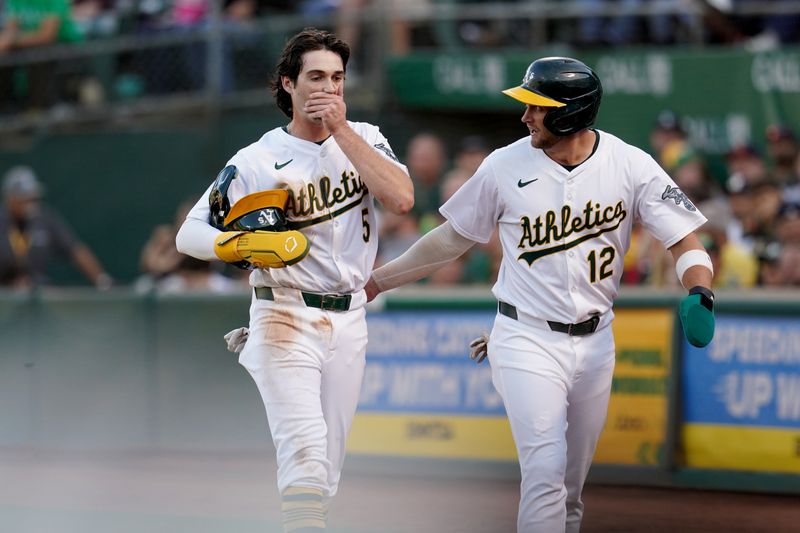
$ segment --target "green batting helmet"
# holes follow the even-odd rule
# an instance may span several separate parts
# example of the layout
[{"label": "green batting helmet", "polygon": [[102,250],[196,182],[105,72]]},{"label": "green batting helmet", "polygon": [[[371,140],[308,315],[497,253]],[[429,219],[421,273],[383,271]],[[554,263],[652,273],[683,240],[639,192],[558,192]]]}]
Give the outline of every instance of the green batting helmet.
[{"label": "green batting helmet", "polygon": [[562,136],[573,134],[592,125],[598,112],[602,95],[602,87],[599,78],[593,70],[583,63],[575,59],[563,57],[548,57],[537,60],[530,64],[521,85],[502,92],[526,104],[553,108],[545,115],[544,126],[554,134]]}]

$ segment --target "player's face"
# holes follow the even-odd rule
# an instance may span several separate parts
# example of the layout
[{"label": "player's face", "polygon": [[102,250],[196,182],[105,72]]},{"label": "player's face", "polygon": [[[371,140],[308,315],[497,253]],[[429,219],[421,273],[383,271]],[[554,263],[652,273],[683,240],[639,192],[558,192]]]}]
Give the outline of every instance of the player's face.
[{"label": "player's face", "polygon": [[561,138],[551,133],[544,125],[544,117],[551,108],[539,106],[527,105],[526,111],[523,115],[521,120],[528,127],[531,137],[531,144],[534,148],[547,149],[555,145]]},{"label": "player's face", "polygon": [[283,77],[282,83],[285,90],[291,95],[294,115],[308,120],[312,120],[303,110],[305,102],[309,99],[309,95],[316,92],[325,92],[342,96],[344,88],[345,75],[341,57],[337,54],[329,50],[315,50],[307,52],[303,55],[303,65],[296,81],[292,82],[288,77]]}]

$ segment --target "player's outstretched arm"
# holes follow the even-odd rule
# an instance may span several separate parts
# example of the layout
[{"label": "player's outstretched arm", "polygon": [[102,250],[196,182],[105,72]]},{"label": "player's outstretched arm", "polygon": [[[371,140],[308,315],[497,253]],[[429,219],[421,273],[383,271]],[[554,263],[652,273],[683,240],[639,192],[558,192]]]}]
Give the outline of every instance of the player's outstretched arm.
[{"label": "player's outstretched arm", "polygon": [[701,347],[708,345],[714,336],[715,322],[713,310],[714,296],[711,290],[713,274],[713,266],[711,260],[703,246],[695,234],[691,233],[669,249],[675,261],[677,275],[683,286],[689,290],[689,294],[679,303],[679,314],[683,329],[688,341],[694,346]]},{"label": "player's outstretched arm", "polygon": [[365,288],[369,302],[381,292],[413,282],[428,276],[446,264],[460,256],[475,244],[475,241],[462,236],[447,221],[422,237],[403,254],[399,257],[374,271]]}]

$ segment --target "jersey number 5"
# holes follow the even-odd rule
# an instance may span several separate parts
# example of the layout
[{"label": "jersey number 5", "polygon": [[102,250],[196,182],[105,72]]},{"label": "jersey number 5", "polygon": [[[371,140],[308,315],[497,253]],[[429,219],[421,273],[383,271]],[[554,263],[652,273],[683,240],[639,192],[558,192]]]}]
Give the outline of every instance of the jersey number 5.
[{"label": "jersey number 5", "polygon": [[614,273],[610,268],[615,256],[615,249],[612,247],[605,247],[598,254],[595,249],[590,252],[587,258],[589,263],[590,275],[590,282],[593,283],[600,281],[609,277]]},{"label": "jersey number 5", "polygon": [[362,223],[363,229],[362,238],[365,243],[369,242],[370,234],[370,228],[369,223],[367,218],[368,216],[368,208],[364,208],[362,211]]}]

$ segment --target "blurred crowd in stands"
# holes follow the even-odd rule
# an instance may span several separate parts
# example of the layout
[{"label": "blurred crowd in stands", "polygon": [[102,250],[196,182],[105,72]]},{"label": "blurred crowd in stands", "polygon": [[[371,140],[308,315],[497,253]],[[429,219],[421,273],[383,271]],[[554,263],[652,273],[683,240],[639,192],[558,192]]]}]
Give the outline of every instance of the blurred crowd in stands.
[{"label": "blurred crowd in stands", "polygon": [[[222,92],[264,87],[263,74],[281,44],[280,37],[257,23],[288,15],[335,31],[353,46],[354,54],[348,73],[355,79],[375,47],[361,46],[365,36],[379,39],[397,57],[419,48],[448,48],[527,47],[549,43],[561,43],[579,47],[615,47],[640,44],[707,43],[740,43],[762,48],[800,41],[800,12],[795,3],[783,0],[761,0],[764,13],[741,15],[736,9],[740,0],[575,0],[571,3],[574,16],[556,16],[540,20],[520,16],[476,18],[431,18],[434,8],[459,5],[491,9],[494,2],[467,0],[237,0],[151,0],[0,0],[0,61],[22,51],[77,43],[94,52],[65,60],[41,58],[0,67],[0,113],[46,109],[61,103],[88,105],[107,101],[116,102],[143,96],[202,91],[210,85]],[[209,81],[210,20],[220,21],[222,60],[213,83]],[[109,53],[103,51],[103,40],[128,36],[135,39]],[[502,6],[530,7],[533,14],[539,0],[506,0]],[[381,13],[370,27],[363,16],[367,8]]]},{"label": "blurred crowd in stands", "polygon": [[[733,289],[760,286],[800,286],[800,142],[794,129],[786,124],[771,124],[764,133],[764,154],[753,144],[734,146],[724,157],[724,169],[717,175],[712,173],[705,155],[691,143],[678,115],[667,109],[659,114],[651,132],[649,151],[675,181],[683,192],[709,220],[698,232],[709,252],[715,267],[715,287]],[[420,133],[408,144],[405,160],[414,181],[416,198],[413,217],[386,217],[381,233],[378,263],[389,261],[409,247],[418,237],[443,221],[437,209],[470,176],[491,149],[482,138],[466,136],[450,161],[443,140],[431,133]],[[622,275],[623,284],[664,288],[678,287],[678,282],[671,256],[641,227],[637,225]],[[497,235],[486,245],[478,245],[427,281],[433,284],[494,283],[501,255]]]},{"label": "blurred crowd in stands", "polygon": [[[447,33],[422,16],[436,3],[481,5],[475,0],[422,0],[386,2],[382,0],[222,0],[218,7],[207,0],[0,0],[0,114],[53,106],[67,97],[84,101],[203,89],[206,83],[207,50],[203,35],[211,17],[219,15],[224,34],[221,91],[264,86],[264,74],[275,60],[265,55],[264,33],[247,31],[258,21],[277,14],[321,17],[357,50],[350,68],[357,71],[364,28],[359,22],[358,11],[380,3],[393,18],[389,37],[391,53],[400,56],[416,48],[442,46],[448,34],[465,47],[528,46],[532,28],[522,20],[457,20]],[[664,110],[653,125],[648,150],[709,219],[700,233],[715,263],[717,288],[744,288],[758,286],[800,286],[800,147],[797,124],[772,124],[754,144],[735,146],[724,156],[725,170],[712,173],[706,156],[691,141],[678,114]],[[687,42],[689,15],[676,14],[687,2],[702,11],[702,40],[707,43],[742,43],[760,47],[800,41],[800,12],[736,16],[737,0],[580,0],[581,17],[549,19],[545,30],[547,42],[564,41],[574,46],[603,47],[645,43],[664,44]],[[30,168],[16,167],[5,172],[0,223],[0,286],[29,287],[48,283],[47,266],[57,255],[74,263],[94,286],[105,289],[113,283],[95,256],[77,238],[64,219],[41,203],[44,188]],[[472,174],[492,148],[487,139],[470,135],[449,144],[433,132],[421,132],[399,150],[413,177],[416,198],[413,216],[382,215],[378,265],[397,257],[423,234],[443,221],[437,210]],[[180,256],[174,248],[174,235],[190,204],[183,204],[175,214],[175,220],[155,229],[142,250],[137,288],[180,292],[195,289],[223,292],[244,287],[246,273]],[[144,43],[165,36],[188,36],[189,41],[125,50],[113,57],[111,97],[91,83],[78,83],[66,92],[56,81],[68,83],[74,73],[85,82],[97,73],[85,78],[86,64],[45,58],[21,63],[1,62],[20,51],[127,36],[138,37]],[[668,253],[644,231],[637,230],[626,258],[622,284],[667,287],[678,285]],[[477,245],[460,259],[449,264],[423,283],[442,285],[493,283],[501,260],[497,236],[486,245]],[[764,0],[760,5],[780,9],[793,3],[780,0]],[[517,5],[538,0],[516,0]],[[251,69],[238,68],[245,61]],[[405,20],[402,13],[416,15]]]},{"label": "blurred crowd in stands", "polygon": [[[764,133],[763,152],[754,144],[745,144],[732,147],[725,155],[723,172],[712,175],[706,157],[690,141],[677,115],[670,111],[663,111],[651,131],[651,153],[676,182],[683,192],[709,219],[699,233],[711,256],[715,267],[715,286],[719,288],[746,288],[756,286],[800,286],[800,165],[800,143],[794,128],[785,124],[771,124]],[[651,242],[647,233],[638,230],[626,259],[623,283],[668,286],[678,284],[672,264],[659,244]]]},{"label": "blurred crowd in stands", "polygon": [[[716,289],[800,286],[800,140],[792,127],[782,124],[770,125],[764,133],[764,151],[750,144],[733,147],[724,157],[725,169],[717,176],[711,172],[705,156],[691,143],[678,115],[669,110],[659,114],[650,136],[650,151],[686,195],[709,219],[698,232],[713,259]],[[43,187],[28,167],[15,167],[7,171],[3,182],[4,205],[0,212],[0,285],[23,288],[47,283],[46,264],[61,257],[73,261],[92,283],[104,289],[111,281],[96,258],[77,238],[64,220],[41,203]],[[444,221],[437,210],[473,173],[492,149],[485,138],[471,134],[458,141],[451,153],[443,138],[432,132],[419,132],[408,143],[401,158],[406,163],[415,185],[415,206],[412,214],[400,216],[381,211],[379,222],[380,241],[376,267],[402,254],[422,235]],[[247,273],[224,264],[198,261],[180,254],[175,250],[175,234],[194,200],[188,200],[179,206],[172,222],[156,227],[141,251],[140,274],[133,287],[141,291],[156,289],[168,292],[204,291],[223,292],[242,290],[247,284]],[[635,229],[622,276],[624,285],[670,288],[679,286],[670,254],[641,227]],[[478,245],[421,283],[440,286],[494,283],[502,256],[497,234],[485,245]]]}]

